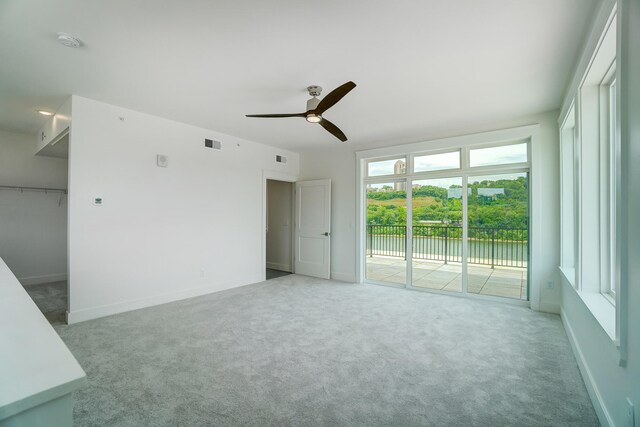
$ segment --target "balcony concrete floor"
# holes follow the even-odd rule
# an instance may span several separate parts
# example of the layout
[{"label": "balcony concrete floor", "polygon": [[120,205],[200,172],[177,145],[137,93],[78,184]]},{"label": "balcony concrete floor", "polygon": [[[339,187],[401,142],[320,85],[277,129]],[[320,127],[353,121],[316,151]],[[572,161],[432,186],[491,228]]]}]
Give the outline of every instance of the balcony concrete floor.
[{"label": "balcony concrete floor", "polygon": [[[468,267],[468,292],[477,294],[527,300],[527,270],[523,268],[495,267],[471,264]],[[413,260],[413,287],[458,292],[462,292],[462,283],[461,264],[455,263],[446,264],[436,261]],[[366,258],[366,279],[402,285],[406,282],[406,262],[403,258],[375,256]]]}]

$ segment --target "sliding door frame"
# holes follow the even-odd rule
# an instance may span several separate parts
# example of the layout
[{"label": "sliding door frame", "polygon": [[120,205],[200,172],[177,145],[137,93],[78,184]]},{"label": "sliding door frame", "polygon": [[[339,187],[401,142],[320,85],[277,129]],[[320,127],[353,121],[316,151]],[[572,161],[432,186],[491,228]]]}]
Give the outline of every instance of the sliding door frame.
[{"label": "sliding door frame", "polygon": [[[529,306],[538,310],[539,302],[537,292],[533,292],[532,263],[536,263],[531,248],[535,238],[532,233],[533,205],[533,190],[532,145],[537,134],[538,124],[517,128],[421,143],[356,152],[358,185],[357,212],[357,282],[368,283],[398,287],[400,286],[366,278],[366,236],[367,184],[395,182],[405,182],[406,192],[407,229],[405,238],[406,242],[406,275],[405,288],[427,292],[497,301]],[[468,293],[467,273],[468,257],[468,179],[475,176],[508,174],[509,173],[528,173],[528,245],[527,285],[528,301],[501,297]],[[412,188],[415,180],[460,177],[462,182],[462,292],[454,292],[421,288],[412,286],[413,236]],[[474,149],[504,146],[527,142],[527,162],[470,167],[470,151]],[[413,173],[414,157],[452,152],[460,150],[460,168],[437,171]],[[405,174],[376,176],[370,177],[366,175],[369,162],[395,159],[405,156],[406,170]]]}]

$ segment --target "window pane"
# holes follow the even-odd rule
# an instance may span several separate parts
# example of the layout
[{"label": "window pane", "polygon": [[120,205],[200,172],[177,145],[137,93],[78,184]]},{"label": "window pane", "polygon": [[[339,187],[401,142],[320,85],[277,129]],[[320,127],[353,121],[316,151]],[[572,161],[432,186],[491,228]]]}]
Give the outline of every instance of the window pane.
[{"label": "window pane", "polygon": [[526,300],[528,299],[528,207],[528,173],[518,173],[468,177],[468,187],[471,192],[468,198],[468,271],[467,292],[472,293]]},{"label": "window pane", "polygon": [[375,184],[367,184],[367,204],[366,237],[367,252],[366,263],[366,279],[395,284],[404,286],[406,279],[406,181]]},{"label": "window pane", "polygon": [[396,175],[404,175],[406,172],[406,157],[401,158],[374,162],[368,162],[368,176]]},{"label": "window pane", "polygon": [[413,226],[412,243],[413,247],[412,270],[412,286],[420,288],[434,289],[453,292],[462,292],[462,200],[463,190],[461,177],[445,178],[413,181],[412,188],[412,213]]},{"label": "window pane", "polygon": [[470,166],[473,167],[489,165],[495,165],[517,163],[527,162],[527,144],[525,143],[511,145],[487,148],[470,150]]},{"label": "window pane", "polygon": [[414,157],[414,172],[432,171],[452,169],[460,169],[460,154],[459,150],[454,152],[420,156]]}]

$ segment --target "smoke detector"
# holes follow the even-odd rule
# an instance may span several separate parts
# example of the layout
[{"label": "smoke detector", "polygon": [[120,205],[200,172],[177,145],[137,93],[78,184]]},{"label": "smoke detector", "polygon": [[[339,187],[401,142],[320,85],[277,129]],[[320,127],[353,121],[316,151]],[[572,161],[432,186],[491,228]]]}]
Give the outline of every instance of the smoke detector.
[{"label": "smoke detector", "polygon": [[76,48],[81,46],[81,41],[77,38],[70,34],[62,32],[58,32],[60,33],[57,33],[57,38],[60,43],[65,46],[73,48]]}]

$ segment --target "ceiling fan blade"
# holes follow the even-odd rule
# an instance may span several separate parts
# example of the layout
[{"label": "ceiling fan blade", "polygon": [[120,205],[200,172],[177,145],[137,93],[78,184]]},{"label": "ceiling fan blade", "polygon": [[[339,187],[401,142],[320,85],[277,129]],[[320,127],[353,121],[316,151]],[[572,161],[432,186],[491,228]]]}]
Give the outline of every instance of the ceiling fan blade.
[{"label": "ceiling fan blade", "polygon": [[351,81],[350,81],[335,89],[324,97],[319,103],[315,110],[316,114],[321,115],[325,111],[334,105],[339,101],[357,85]]},{"label": "ceiling fan blade", "polygon": [[306,113],[296,113],[292,114],[271,114],[251,115],[246,115],[246,117],[259,118],[276,118],[297,117],[306,117]]},{"label": "ceiling fan blade", "polygon": [[339,128],[329,121],[323,118],[319,123],[319,124],[332,134],[343,142],[347,142],[347,138],[345,135]]}]

